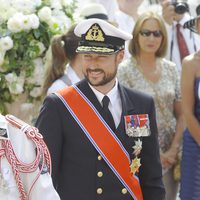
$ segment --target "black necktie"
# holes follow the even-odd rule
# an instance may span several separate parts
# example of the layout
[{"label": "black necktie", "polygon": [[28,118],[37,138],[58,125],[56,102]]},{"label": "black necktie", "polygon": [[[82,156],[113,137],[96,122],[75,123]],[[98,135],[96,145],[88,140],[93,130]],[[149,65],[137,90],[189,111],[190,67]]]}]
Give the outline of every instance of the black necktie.
[{"label": "black necktie", "polygon": [[106,121],[112,130],[115,132],[115,128],[116,130],[114,120],[112,115],[108,107],[110,100],[108,96],[104,96],[103,101],[102,99],[103,106],[103,110],[107,119],[106,120]]}]

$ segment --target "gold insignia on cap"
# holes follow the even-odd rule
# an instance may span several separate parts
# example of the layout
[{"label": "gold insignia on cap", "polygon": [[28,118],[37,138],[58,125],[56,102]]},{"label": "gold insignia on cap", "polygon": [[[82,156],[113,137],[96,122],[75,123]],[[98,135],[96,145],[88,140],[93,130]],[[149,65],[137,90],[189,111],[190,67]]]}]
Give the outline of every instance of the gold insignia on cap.
[{"label": "gold insignia on cap", "polygon": [[92,25],[91,27],[88,31],[85,37],[86,40],[91,41],[97,41],[104,42],[105,40],[103,32],[100,27],[96,24]]}]

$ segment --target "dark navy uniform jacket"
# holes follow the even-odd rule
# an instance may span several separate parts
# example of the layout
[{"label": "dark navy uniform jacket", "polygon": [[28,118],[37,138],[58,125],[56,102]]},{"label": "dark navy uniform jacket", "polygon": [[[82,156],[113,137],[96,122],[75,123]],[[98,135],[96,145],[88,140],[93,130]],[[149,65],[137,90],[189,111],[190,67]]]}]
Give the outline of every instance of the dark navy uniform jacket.
[{"label": "dark navy uniform jacket", "polygon": [[[62,200],[132,200],[132,197],[95,149],[79,126],[75,121],[62,102],[55,94],[50,94],[45,100],[36,124],[39,129],[40,133],[42,133],[51,153],[53,170],[52,172],[53,182]],[[142,150],[139,156],[141,159],[141,165],[138,176],[140,181],[144,200],[163,200],[165,195],[164,186],[163,188],[161,166],[159,156],[159,150],[157,138],[157,129],[155,117],[155,111],[153,99],[149,96],[129,89],[119,84],[119,88],[122,104],[122,112],[121,121],[115,133],[120,140],[132,159],[134,159],[133,148],[136,138],[128,136],[125,132],[125,127],[124,116],[136,114],[149,114],[150,122],[151,135],[147,137],[142,137]],[[102,107],[95,95],[85,79],[77,84],[78,88],[83,92],[104,118]]]}]

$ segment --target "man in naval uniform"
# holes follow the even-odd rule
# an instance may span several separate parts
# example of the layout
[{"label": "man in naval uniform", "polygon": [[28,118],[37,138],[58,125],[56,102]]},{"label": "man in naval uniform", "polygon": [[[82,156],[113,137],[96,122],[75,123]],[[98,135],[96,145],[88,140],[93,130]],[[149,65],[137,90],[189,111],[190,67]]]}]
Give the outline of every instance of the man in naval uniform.
[{"label": "man in naval uniform", "polygon": [[155,117],[155,111],[153,99],[149,96],[126,88],[119,83],[116,77],[117,69],[124,56],[124,47],[125,41],[131,39],[131,35],[117,28],[105,21],[98,19],[88,19],[79,23],[75,29],[75,34],[82,38],[76,51],[81,55],[82,68],[85,79],[76,84],[48,96],[46,98],[36,123],[36,125],[42,133],[51,153],[53,166],[52,172],[53,182],[62,200],[72,199],[75,200],[113,200],[164,200],[165,193],[162,181],[162,176],[157,137],[157,129]]},{"label": "man in naval uniform", "polygon": [[60,199],[56,191],[53,186],[52,180],[49,172],[51,171],[51,162],[49,152],[42,138],[41,134],[39,134],[38,130],[30,126],[24,122],[11,115],[4,116],[0,114],[0,199],[3,200],[58,200]]}]

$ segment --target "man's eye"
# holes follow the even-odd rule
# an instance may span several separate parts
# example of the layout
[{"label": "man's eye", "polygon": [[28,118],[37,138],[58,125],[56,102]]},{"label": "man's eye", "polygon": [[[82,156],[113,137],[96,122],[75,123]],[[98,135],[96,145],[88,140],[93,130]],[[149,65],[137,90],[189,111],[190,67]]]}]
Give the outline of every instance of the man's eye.
[{"label": "man's eye", "polygon": [[88,55],[84,56],[85,59],[91,59],[91,56],[86,56]]}]

